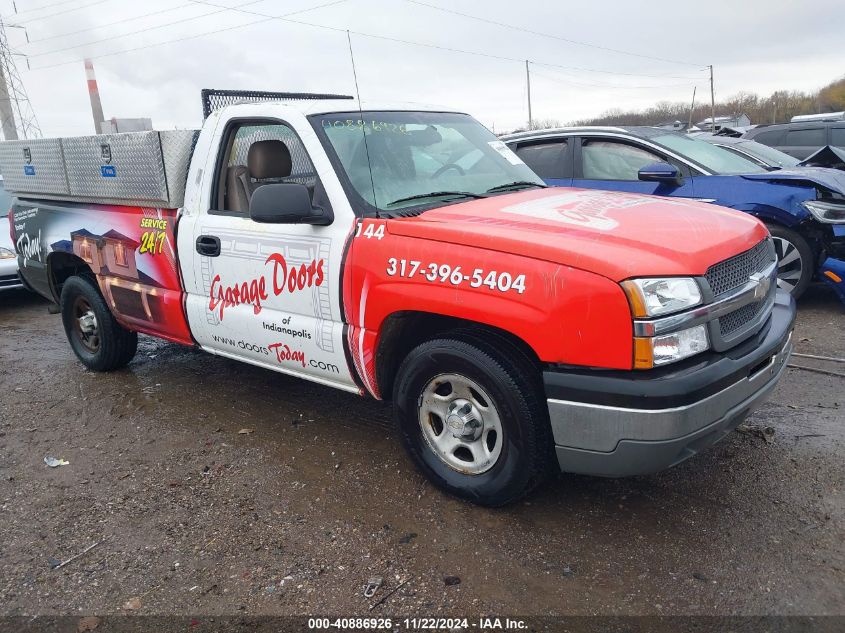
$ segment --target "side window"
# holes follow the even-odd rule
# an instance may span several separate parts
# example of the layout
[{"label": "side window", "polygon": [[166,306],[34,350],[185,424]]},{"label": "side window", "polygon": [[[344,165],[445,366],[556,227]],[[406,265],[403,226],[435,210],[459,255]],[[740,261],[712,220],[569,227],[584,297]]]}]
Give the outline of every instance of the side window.
[{"label": "side window", "polygon": [[835,127],[831,129],[831,139],[830,144],[837,147],[845,148],[845,127]]},{"label": "side window", "polygon": [[582,165],[582,175],[583,179],[604,180],[615,180],[634,181],[638,180],[638,173],[641,168],[656,162],[664,162],[663,158],[651,152],[629,144],[614,141],[598,140],[583,140],[581,149]]},{"label": "side window", "polygon": [[316,172],[303,144],[291,127],[280,123],[246,123],[232,130],[224,141],[228,156],[220,177],[218,204],[220,210],[238,213],[248,213],[251,195],[259,186],[272,183],[297,183],[306,185],[312,195],[317,181]]},{"label": "side window", "polygon": [[770,146],[777,146],[782,145],[783,135],[784,135],[782,130],[771,130],[762,132],[751,137],[751,140]]},{"label": "side window", "polygon": [[516,148],[516,154],[539,176],[544,179],[557,179],[565,177],[562,171],[564,157],[569,148],[568,140],[559,140],[557,141],[523,145]]},{"label": "side window", "polygon": [[743,152],[732,146],[728,145],[715,145],[731,153],[753,162],[758,165],[765,167],[766,165],[761,160],[756,157],[749,154]]},{"label": "side window", "polygon": [[814,128],[812,129],[789,130],[786,136],[786,140],[785,145],[790,147],[803,146],[820,147],[826,145],[826,132],[825,128]]}]

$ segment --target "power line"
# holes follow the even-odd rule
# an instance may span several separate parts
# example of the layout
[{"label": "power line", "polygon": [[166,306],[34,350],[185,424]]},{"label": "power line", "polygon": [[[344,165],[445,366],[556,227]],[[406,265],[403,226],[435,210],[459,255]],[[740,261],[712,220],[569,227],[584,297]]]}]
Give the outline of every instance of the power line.
[{"label": "power line", "polygon": [[242,4],[209,12],[196,16],[192,16],[163,24],[152,26],[129,32],[79,44],[28,55],[31,59],[69,50],[75,49],[123,38],[133,35],[160,29],[225,12],[229,10],[236,10],[240,7],[251,5],[266,1],[264,0],[250,0]]},{"label": "power line", "polygon": [[[202,0],[191,0],[191,2],[221,9],[221,11],[229,10],[262,17],[261,19],[246,23],[193,35],[98,55],[88,55],[89,60],[132,52],[166,44],[180,42],[246,27],[270,20],[276,20],[345,34],[347,29],[309,22],[302,20],[290,19],[288,16],[335,4],[335,2],[280,16],[275,16],[239,7],[227,7]],[[348,30],[353,34],[363,37],[433,49],[459,53],[497,60],[524,64],[526,60],[497,54],[457,48],[352,30]],[[624,76],[661,78],[698,79],[694,77],[667,75],[651,75],[640,73],[630,73],[531,61],[535,65],[561,69]],[[42,70],[77,63],[83,59],[77,59],[38,67],[34,70]],[[38,56],[46,55],[57,50],[38,54]]]},{"label": "power line", "polygon": [[136,16],[132,16],[111,22],[73,31],[66,32],[53,35],[35,40],[30,40],[27,44],[34,44],[69,36],[104,28],[131,21],[139,20],[144,18],[166,13],[189,7],[194,6],[194,3],[190,2],[183,4]]},{"label": "power line", "polygon": [[35,7],[29,9],[25,9],[20,13],[17,11],[16,4],[13,0],[13,6],[15,6],[15,15],[26,14],[36,12],[44,9],[62,5],[69,4],[72,2],[76,2],[78,0],[65,0]]},{"label": "power line", "polygon": [[[351,33],[365,37],[430,48],[480,56],[509,61],[523,63],[526,60],[493,54],[454,48],[428,43],[407,40],[395,37],[366,33],[352,30]],[[532,64],[571,70],[630,76],[660,78],[697,79],[693,77],[671,75],[653,75],[638,73],[630,73],[598,69],[568,66],[531,61]],[[344,29],[297,20],[291,20],[269,15],[251,10],[243,10],[234,6],[231,10],[264,17],[271,19],[279,19],[283,21],[340,32],[344,32],[348,29]],[[222,6],[203,0],[190,0],[195,3],[218,7]]]},{"label": "power line", "polygon": [[[634,73],[602,70],[598,69],[591,69],[580,67],[567,66],[556,64],[552,64],[531,60],[531,64],[544,67],[568,70],[573,70],[587,72],[593,72],[613,75],[639,77],[660,78],[687,79],[694,80],[699,79],[698,77],[675,75]],[[701,70],[705,70],[703,67]]]},{"label": "power line", "polygon": [[[96,55],[91,55],[86,57],[63,62],[36,67],[32,70],[41,70],[53,68],[81,62],[87,59],[99,59],[147,49],[167,44],[193,40],[198,38],[239,29],[261,23],[266,22],[266,17],[262,19],[187,36],[172,39],[122,50]],[[342,3],[349,0],[333,0],[333,1],[303,9],[283,15],[295,15]],[[286,18],[282,16],[270,16],[274,19],[280,19],[285,20]],[[342,29],[332,29],[330,30],[343,31]]]},{"label": "power line", "polygon": [[571,39],[556,35],[509,24],[427,3],[420,0],[405,0],[407,2],[439,11],[498,26],[534,35],[557,40],[572,44],[625,55],[683,65],[702,67],[703,65],[689,62],[642,54]]},{"label": "power line", "polygon": [[693,85],[692,83],[683,83],[656,85],[649,85],[625,86],[616,84],[598,83],[593,82],[589,83],[585,83],[572,80],[568,78],[560,77],[554,77],[533,71],[532,76],[542,77],[550,81],[582,87],[590,87],[616,89],[654,89],[680,87],[687,87]]},{"label": "power line", "polygon": [[[526,60],[475,51],[470,51],[427,43],[419,42],[388,36],[371,34],[353,30],[352,33],[360,36],[436,49],[463,53],[503,60],[523,63]],[[533,64],[578,71],[603,73],[615,75],[619,75],[660,78],[664,77],[684,79],[697,79],[693,77],[671,75],[651,75],[639,73],[631,73],[551,64],[536,62],[532,61]],[[243,10],[234,6],[231,10],[273,19],[279,19],[283,21],[341,32],[345,32],[347,30],[303,21],[279,18],[252,10]],[[204,0],[190,0],[195,3],[218,7],[223,6]]]},{"label": "power line", "polygon": [[96,0],[96,1],[80,6],[74,7],[53,13],[38,17],[26,18],[23,20],[16,20],[16,24],[24,24],[40,20],[44,20],[75,11],[88,8],[105,3],[110,0]]}]

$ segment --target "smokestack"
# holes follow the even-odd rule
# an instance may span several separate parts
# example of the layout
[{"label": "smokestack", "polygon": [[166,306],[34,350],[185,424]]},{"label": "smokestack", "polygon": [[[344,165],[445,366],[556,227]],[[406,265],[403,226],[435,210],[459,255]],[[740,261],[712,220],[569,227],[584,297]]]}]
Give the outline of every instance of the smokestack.
[{"label": "smokestack", "polygon": [[100,99],[98,87],[92,61],[86,58],[84,64],[85,64],[87,83],[95,130],[96,134],[102,134],[102,125],[104,118],[103,111]]}]

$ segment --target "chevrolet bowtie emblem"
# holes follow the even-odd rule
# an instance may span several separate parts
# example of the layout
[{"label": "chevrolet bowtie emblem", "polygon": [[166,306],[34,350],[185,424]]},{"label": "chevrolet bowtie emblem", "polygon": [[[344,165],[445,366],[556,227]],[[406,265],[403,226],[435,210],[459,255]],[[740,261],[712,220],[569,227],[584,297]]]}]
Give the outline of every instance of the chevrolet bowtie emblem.
[{"label": "chevrolet bowtie emblem", "polygon": [[756,284],[754,288],[754,296],[755,300],[762,300],[767,296],[771,283],[771,278],[759,272],[750,275],[750,280]]}]

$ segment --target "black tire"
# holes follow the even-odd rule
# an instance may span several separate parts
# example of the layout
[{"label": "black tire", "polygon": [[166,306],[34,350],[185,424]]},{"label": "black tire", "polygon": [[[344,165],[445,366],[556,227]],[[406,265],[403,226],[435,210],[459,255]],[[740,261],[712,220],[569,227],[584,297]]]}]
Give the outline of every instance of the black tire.
[{"label": "black tire", "polygon": [[[778,286],[790,292],[795,299],[799,298],[806,290],[814,275],[816,258],[812,249],[807,240],[798,233],[785,227],[773,224],[768,226],[774,242],[778,259]],[[787,257],[789,261],[783,262]]]},{"label": "black tire", "polygon": [[[63,286],[60,300],[62,320],[67,337],[74,352],[81,362],[89,369],[102,372],[114,370],[126,366],[136,354],[138,340],[137,333],[125,329],[115,319],[102,296],[95,280],[89,277],[73,276],[66,280]],[[90,313],[95,319],[93,326],[88,323],[83,327],[79,317]]]},{"label": "black tire", "polygon": [[[501,506],[522,498],[547,478],[555,469],[553,442],[539,371],[526,355],[499,337],[471,331],[460,331],[423,343],[412,350],[400,366],[394,386],[393,398],[395,418],[406,448],[423,473],[436,485],[450,494],[486,506]],[[436,451],[424,435],[420,412],[427,387],[445,375],[453,375],[474,382],[490,399],[501,427],[501,449],[493,464],[486,471],[475,474],[460,471],[446,462]],[[450,433],[444,422],[441,433]]]}]

